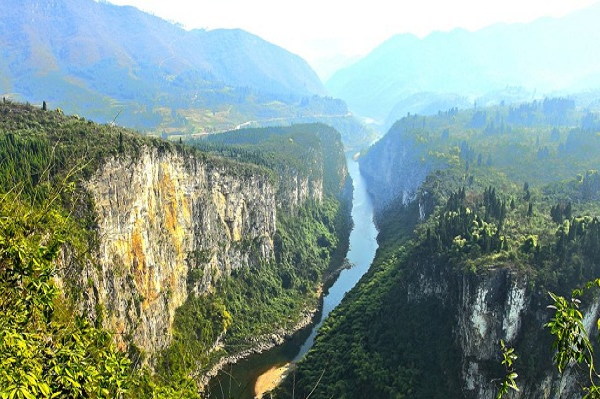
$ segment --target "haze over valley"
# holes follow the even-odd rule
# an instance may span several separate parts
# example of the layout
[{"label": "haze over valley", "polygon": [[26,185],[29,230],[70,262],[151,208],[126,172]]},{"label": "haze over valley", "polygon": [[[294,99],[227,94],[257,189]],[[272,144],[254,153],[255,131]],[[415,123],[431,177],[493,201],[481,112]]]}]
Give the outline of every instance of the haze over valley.
[{"label": "haze over valley", "polygon": [[[335,73],[325,84],[329,92],[347,101],[352,111],[375,119],[389,128],[395,121],[408,113],[431,114],[454,107],[467,108],[476,104],[480,106],[529,101],[550,96],[571,96],[600,87],[599,57],[593,46],[600,32],[592,27],[600,17],[600,7],[596,5],[559,19],[545,18],[526,24],[498,24],[473,32],[457,29],[447,32],[435,32],[422,39],[410,34],[393,36],[360,61]],[[583,107],[591,105],[582,100]]]},{"label": "haze over valley", "polygon": [[578,2],[420,4],[398,10],[377,0],[370,4],[299,4],[184,2],[65,0],[2,0],[0,6],[0,398],[366,398],[563,399],[599,397],[600,383],[596,370],[600,316],[600,74],[600,3]]}]

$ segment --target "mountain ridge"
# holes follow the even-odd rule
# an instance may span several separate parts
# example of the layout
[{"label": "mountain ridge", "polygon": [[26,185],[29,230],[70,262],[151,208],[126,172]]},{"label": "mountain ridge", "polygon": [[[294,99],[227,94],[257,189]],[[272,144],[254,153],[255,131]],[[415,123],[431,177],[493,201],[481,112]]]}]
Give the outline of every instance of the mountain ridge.
[{"label": "mountain ridge", "polygon": [[457,28],[448,32],[434,32],[421,39],[411,34],[400,34],[391,37],[354,65],[337,72],[325,83],[332,95],[345,99],[353,112],[381,120],[395,120],[409,112],[420,112],[420,108],[410,109],[406,107],[388,116],[396,104],[415,94],[430,92],[448,95],[458,95],[474,100],[490,92],[516,86],[535,91],[548,93],[557,90],[576,90],[600,85],[600,60],[590,46],[600,34],[593,26],[600,13],[600,5],[595,5],[561,18],[541,18],[530,23],[508,24],[497,24],[472,32]]},{"label": "mountain ridge", "polygon": [[[302,94],[325,94],[323,88],[315,73],[302,58],[241,29],[195,30],[187,31],[172,23],[129,6],[116,6],[105,2],[61,0],[50,2],[40,2],[36,1],[22,2],[7,1],[1,6],[4,17],[0,27],[4,34],[3,46],[17,52],[22,44],[10,45],[16,42],[10,34],[9,28],[28,23],[28,28],[17,39],[26,39],[35,62],[43,55],[54,57],[52,64],[72,69],[85,67],[108,58],[115,58],[118,64],[134,69],[150,62],[157,63],[166,73],[180,73],[192,67],[213,75],[226,84],[240,84],[240,78],[234,69],[228,71],[217,68],[214,63],[228,61],[227,57],[235,56],[234,50],[246,50],[242,45],[254,45],[259,52],[272,52],[299,64],[290,66],[306,74],[304,82],[288,82],[287,87]],[[223,39],[228,51],[224,55],[221,47],[216,52],[217,39]],[[252,87],[259,87],[250,76],[245,84]],[[272,58],[264,66],[273,69]],[[137,40],[148,34],[151,40]],[[283,80],[279,89],[283,90],[287,83]],[[12,35],[18,35],[20,31],[13,31]],[[84,49],[83,44],[94,47]],[[32,22],[36,29],[31,30]],[[36,44],[42,47],[38,51]]]},{"label": "mountain ridge", "polygon": [[53,107],[60,107],[68,113],[82,114],[99,122],[110,122],[122,110],[117,123],[130,127],[157,132],[223,130],[252,119],[296,115],[303,99],[327,95],[324,86],[307,62],[297,55],[240,29],[196,30],[187,31],[177,25],[129,6],[119,6],[92,0],[15,1],[7,0],[0,3],[0,53],[5,61],[0,67],[0,90],[3,96],[39,104],[44,100]]}]

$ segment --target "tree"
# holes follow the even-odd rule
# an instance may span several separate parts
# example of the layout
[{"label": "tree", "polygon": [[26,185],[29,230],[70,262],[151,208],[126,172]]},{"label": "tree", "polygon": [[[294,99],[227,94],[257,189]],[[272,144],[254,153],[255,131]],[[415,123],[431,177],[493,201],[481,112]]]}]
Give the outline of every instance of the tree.
[{"label": "tree", "polygon": [[524,185],[523,189],[524,193],[523,199],[526,201],[528,201],[531,199],[531,195],[529,186],[528,182],[525,182]]},{"label": "tree", "polygon": [[500,340],[500,344],[503,357],[501,364],[504,366],[506,373],[505,377],[499,389],[497,394],[496,399],[500,399],[511,390],[520,391],[516,383],[516,380],[518,376],[514,369],[514,363],[518,357],[515,353],[514,348],[510,348],[505,345],[504,340]]},{"label": "tree", "polygon": [[35,398],[93,398],[106,399],[151,398],[156,399],[179,398],[196,399],[200,397],[193,383],[182,383],[178,387],[155,383],[147,371],[133,369],[129,359],[115,347],[110,333],[95,326],[85,318],[76,316],[67,299],[62,297],[52,279],[57,267],[56,259],[62,245],[66,244],[72,228],[70,217],[62,214],[57,204],[49,200],[36,207],[23,203],[18,195],[0,193],[0,398],[30,399]]},{"label": "tree", "polygon": [[547,308],[554,310],[554,317],[544,326],[550,329],[550,333],[556,337],[552,347],[556,350],[554,358],[558,370],[561,374],[569,367],[576,365],[583,367],[589,377],[589,386],[583,388],[585,394],[583,399],[600,398],[600,377],[595,368],[593,348],[583,322],[583,315],[580,310],[580,298],[583,294],[585,289],[590,289],[594,287],[600,287],[600,278],[590,282],[582,289],[576,289],[572,291],[570,300],[566,300],[564,297],[549,293],[554,303]]},{"label": "tree", "polygon": [[568,220],[572,218],[572,203],[570,202],[568,202],[564,210],[564,217]]},{"label": "tree", "polygon": [[128,359],[113,346],[110,333],[94,328],[86,319],[65,317],[72,311],[59,304],[59,291],[51,280],[56,267],[54,262],[68,232],[68,221],[48,203],[35,212],[11,196],[6,193],[0,200],[0,317],[0,390],[3,398],[70,397],[123,398],[133,380]]}]

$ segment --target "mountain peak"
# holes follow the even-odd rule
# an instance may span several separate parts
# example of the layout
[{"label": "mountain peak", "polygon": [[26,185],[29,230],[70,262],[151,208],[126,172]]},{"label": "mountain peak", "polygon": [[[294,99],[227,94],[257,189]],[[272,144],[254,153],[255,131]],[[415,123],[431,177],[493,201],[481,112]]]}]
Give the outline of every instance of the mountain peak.
[{"label": "mountain peak", "polygon": [[[386,41],[367,56],[350,67],[340,70],[327,81],[326,85],[332,95],[345,99],[353,112],[382,121],[386,119],[394,120],[403,115],[388,115],[394,107],[416,93],[428,93],[432,96],[441,95],[474,98],[508,87],[522,87],[528,91],[547,92],[600,86],[600,55],[592,45],[600,40],[600,31],[597,27],[600,10],[600,3],[560,18],[543,18],[529,23],[507,24],[496,24],[474,32],[458,29],[447,32],[434,32],[423,38],[408,34],[395,35]],[[402,112],[420,112],[403,108]]]},{"label": "mountain peak", "polygon": [[[0,39],[9,67],[0,70],[4,80],[11,80],[23,70],[42,75],[58,70],[61,75],[86,80],[86,76],[95,74],[94,70],[113,63],[139,80],[154,80],[159,73],[168,81],[183,73],[193,73],[225,85],[241,86],[277,94],[294,95],[325,94],[325,89],[315,73],[304,60],[256,36],[242,30],[187,31],[179,26],[129,6],[116,6],[104,1],[88,0],[5,0],[0,3]],[[18,91],[19,87],[13,87],[12,91]]]}]

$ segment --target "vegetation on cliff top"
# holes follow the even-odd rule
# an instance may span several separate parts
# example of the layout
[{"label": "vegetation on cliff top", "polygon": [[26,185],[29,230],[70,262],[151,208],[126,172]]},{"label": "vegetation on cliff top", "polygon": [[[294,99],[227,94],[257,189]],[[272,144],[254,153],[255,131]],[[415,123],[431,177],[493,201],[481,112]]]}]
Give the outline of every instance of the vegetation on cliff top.
[{"label": "vegetation on cliff top", "polygon": [[[457,293],[459,281],[502,270],[522,276],[532,304],[524,316],[519,334],[510,343],[520,356],[517,366],[520,384],[531,384],[552,370],[551,336],[543,327],[544,308],[549,301],[547,290],[563,295],[600,275],[600,206],[597,201],[600,191],[598,173],[594,170],[600,162],[600,129],[595,115],[576,110],[568,100],[549,100],[517,107],[501,107],[472,111],[451,110],[434,117],[409,116],[400,121],[378,145],[392,145],[395,134],[423,149],[427,155],[423,162],[443,160],[446,169],[433,171],[418,190],[414,201],[407,204],[397,199],[378,215],[380,249],[371,269],[332,314],[320,331],[314,347],[299,365],[295,378],[295,394],[302,398],[320,381],[311,397],[415,397],[424,398],[465,397],[461,380],[461,353],[456,339]],[[409,289],[417,287],[421,274],[433,273],[442,274],[447,287],[446,300],[442,301],[434,295],[425,295],[415,300]],[[488,381],[502,378],[501,354],[498,350],[498,357],[485,364]],[[281,392],[284,397],[291,392],[292,382],[290,377]]]},{"label": "vegetation on cliff top", "polygon": [[346,168],[340,133],[330,126],[318,123],[312,124],[301,124],[284,127],[275,127],[248,129],[242,129],[224,133],[212,135],[189,142],[195,147],[207,152],[214,153],[224,157],[268,167],[276,177],[276,183],[281,185],[284,178],[305,177],[313,181],[323,181],[324,195],[338,197],[346,182]]},{"label": "vegetation on cliff top", "polygon": [[[157,140],[144,138],[131,131],[93,123],[78,117],[65,116],[59,111],[48,111],[26,105],[5,101],[0,104],[0,296],[0,335],[1,356],[0,367],[0,393],[5,397],[29,398],[34,397],[133,397],[137,398],[198,397],[196,383],[185,376],[167,383],[152,376],[148,371],[135,369],[125,354],[115,348],[110,332],[102,330],[101,311],[97,320],[88,320],[77,313],[75,304],[81,291],[68,277],[76,266],[93,253],[95,246],[95,219],[91,199],[82,186],[108,156],[137,158],[144,146],[163,151],[187,151],[182,148]],[[262,169],[215,158],[215,161],[253,172]],[[76,257],[75,261],[56,256],[62,248]],[[54,279],[58,275],[67,277],[59,290]],[[197,156],[209,158],[193,149],[186,149]]]},{"label": "vegetation on cliff top", "polygon": [[178,379],[177,384],[166,384],[152,377],[148,371],[134,369],[126,355],[115,347],[110,333],[102,329],[99,320],[88,320],[79,315],[54,280],[58,269],[65,266],[57,256],[62,246],[79,244],[73,231],[81,228],[73,215],[65,211],[59,204],[61,191],[69,186],[53,186],[50,198],[34,202],[18,191],[18,186],[14,191],[0,194],[0,397],[25,399],[40,398],[167,398],[182,397],[190,399],[199,397],[193,381],[187,378]]},{"label": "vegetation on cliff top", "polygon": [[28,104],[21,104],[5,100],[0,105],[0,158],[2,162],[0,169],[0,187],[5,191],[17,185],[23,185],[25,194],[44,198],[43,192],[76,166],[76,174],[72,176],[76,183],[90,178],[102,164],[103,160],[110,157],[130,157],[136,160],[144,148],[154,148],[160,152],[171,151],[199,158],[212,165],[219,166],[224,165],[240,174],[267,173],[267,169],[251,164],[244,164],[205,153],[190,147],[171,143],[159,139],[145,137],[134,131],[114,126],[98,124],[80,117],[64,115],[60,109],[46,111]]}]

